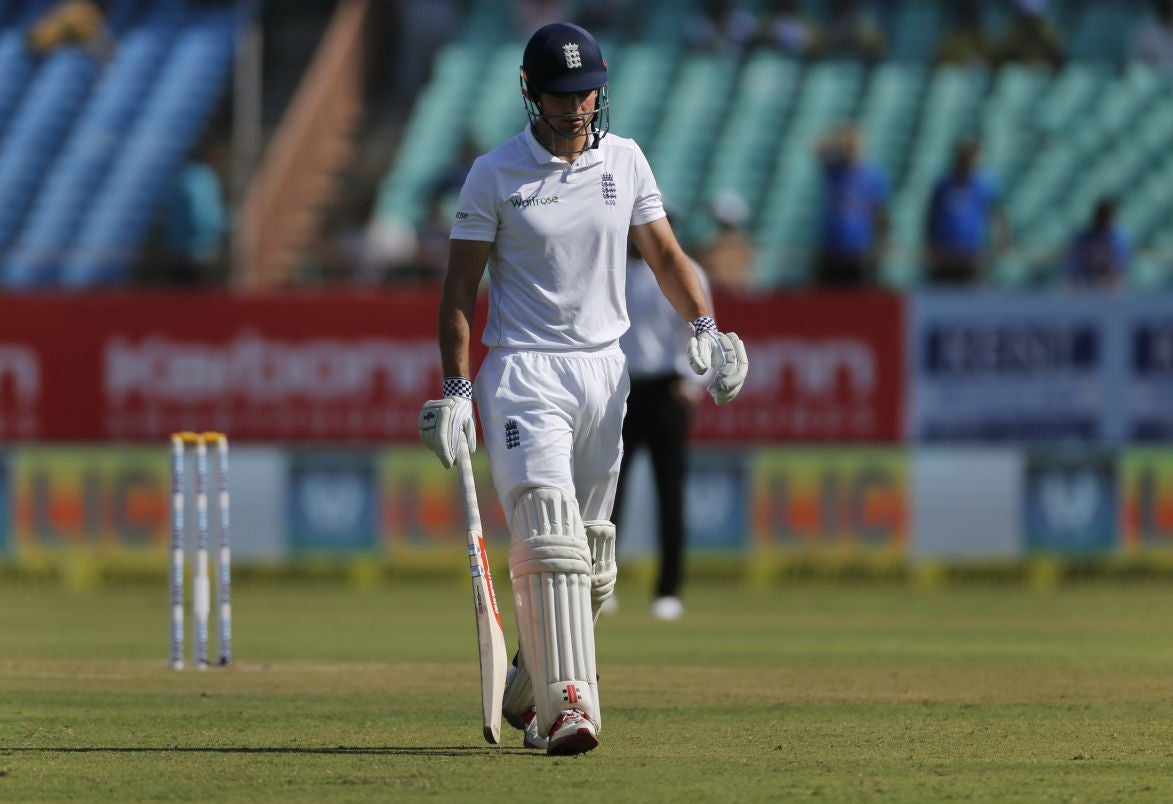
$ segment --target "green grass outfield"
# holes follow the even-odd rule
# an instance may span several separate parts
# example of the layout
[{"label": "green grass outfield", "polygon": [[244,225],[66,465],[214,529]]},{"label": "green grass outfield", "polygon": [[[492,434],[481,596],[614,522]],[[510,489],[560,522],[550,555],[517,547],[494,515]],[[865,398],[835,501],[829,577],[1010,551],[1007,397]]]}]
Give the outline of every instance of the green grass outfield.
[{"label": "green grass outfield", "polygon": [[6,584],[0,591],[0,800],[184,800],[657,801],[876,800],[1173,801],[1173,588],[1156,584],[1086,583],[1045,590],[1022,584],[927,589],[909,585],[808,584],[754,591],[732,584],[690,586],[686,619],[666,625],[649,619],[641,587],[620,584],[621,611],[599,625],[600,664],[605,723],[600,749],[583,757],[554,759],[524,749],[507,725],[505,746],[487,746],[481,738],[474,633],[468,584],[441,581],[357,588],[340,583],[252,582],[240,582],[235,595],[237,664],[226,670],[172,672],[166,666],[167,632],[166,589],[156,584],[70,590],[59,584]]}]

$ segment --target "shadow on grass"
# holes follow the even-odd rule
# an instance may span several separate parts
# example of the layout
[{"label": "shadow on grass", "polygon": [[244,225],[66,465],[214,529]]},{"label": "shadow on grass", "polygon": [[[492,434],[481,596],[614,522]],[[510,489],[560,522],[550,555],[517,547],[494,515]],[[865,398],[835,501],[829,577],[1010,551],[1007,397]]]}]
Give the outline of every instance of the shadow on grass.
[{"label": "shadow on grass", "polygon": [[126,754],[174,753],[328,755],[419,756],[466,757],[479,754],[517,756],[546,756],[544,751],[521,748],[504,748],[461,746],[427,746],[421,747],[389,746],[352,747],[348,746],[326,747],[265,747],[149,746],[39,747],[30,746],[16,747],[0,746],[0,755],[15,753],[51,753],[74,754],[99,753]]}]

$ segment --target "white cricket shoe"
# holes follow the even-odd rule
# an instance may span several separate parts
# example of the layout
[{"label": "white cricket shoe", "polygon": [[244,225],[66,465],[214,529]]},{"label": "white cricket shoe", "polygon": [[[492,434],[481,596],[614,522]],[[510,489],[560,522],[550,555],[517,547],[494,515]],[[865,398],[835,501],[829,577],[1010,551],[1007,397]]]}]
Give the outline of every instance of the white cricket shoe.
[{"label": "white cricket shoe", "polygon": [[540,736],[536,714],[536,707],[530,707],[521,717],[523,736],[523,746],[527,748],[538,749],[547,749],[549,741],[547,737]]},{"label": "white cricket shoe", "polygon": [[616,596],[613,594],[604,600],[599,609],[602,614],[607,615],[611,615],[616,614],[619,610],[619,604]]},{"label": "white cricket shoe", "polygon": [[547,755],[574,755],[588,752],[598,746],[595,726],[585,713],[577,709],[568,709],[561,712],[550,727],[547,749]]},{"label": "white cricket shoe", "polygon": [[674,621],[680,619],[684,612],[683,602],[678,597],[672,596],[666,596],[655,599],[652,605],[651,610],[652,616],[656,619],[664,621]]}]

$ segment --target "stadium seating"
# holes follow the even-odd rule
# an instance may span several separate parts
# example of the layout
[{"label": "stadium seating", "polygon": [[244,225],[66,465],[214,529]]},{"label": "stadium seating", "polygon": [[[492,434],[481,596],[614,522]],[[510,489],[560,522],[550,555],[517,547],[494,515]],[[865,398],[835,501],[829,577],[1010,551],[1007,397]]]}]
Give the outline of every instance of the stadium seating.
[{"label": "stadium seating", "polygon": [[[890,240],[880,267],[883,281],[900,288],[918,281],[926,202],[960,136],[976,136],[983,145],[983,164],[997,179],[1017,245],[994,266],[993,280],[1006,285],[1052,281],[1067,242],[1102,195],[1119,195],[1122,225],[1137,247],[1136,284],[1146,286],[1173,282],[1168,221],[1173,219],[1173,89],[1168,80],[1124,61],[1128,41],[1145,8],[1143,0],[1067,0],[1050,4],[1071,58],[1061,68],[934,66],[931,59],[948,15],[937,0],[876,0],[864,3],[888,39],[888,58],[874,65],[852,60],[797,61],[771,50],[752,50],[743,57],[690,51],[683,43],[686,16],[701,0],[647,0],[626,39],[616,31],[601,36],[611,66],[612,129],[641,143],[650,158],[685,245],[699,244],[715,230],[708,203],[721,189],[737,190],[751,206],[750,230],[759,246],[755,284],[773,286],[807,282],[821,200],[821,181],[814,153],[819,137],[840,121],[859,120],[867,154],[891,179]],[[61,285],[80,287],[125,281],[187,154],[226,86],[238,18],[230,8],[182,0],[111,0],[108,19],[119,46],[105,64],[74,47],[37,59],[24,47],[24,26],[52,1],[0,2],[0,283],[15,288]],[[485,150],[520,130],[526,118],[518,95],[517,70],[522,44],[513,18],[494,0],[471,0],[457,40],[439,53],[403,133],[396,159],[382,184],[375,213],[416,228],[425,221],[432,189],[468,139]],[[985,3],[988,28],[996,32],[1009,21],[1004,3]],[[817,22],[826,22],[828,0],[803,0],[801,7]],[[745,7],[761,11],[765,0],[746,0]],[[587,3],[569,1],[571,12],[588,10]]]},{"label": "stadium seating", "polygon": [[38,60],[24,49],[23,30],[33,13],[14,18],[0,30],[0,66],[8,59],[27,74],[27,87],[17,93],[8,89],[7,70],[0,82],[0,110],[8,103],[11,121],[0,129],[4,147],[0,159],[0,245],[5,246],[0,275],[7,288],[26,288],[54,285],[81,287],[126,281],[160,205],[166,198],[185,158],[226,86],[238,20],[231,4],[192,7],[186,0],[114,0],[107,7],[107,24],[116,45],[106,63],[75,47],[64,47]]},{"label": "stadium seating", "polygon": [[[820,181],[813,153],[818,137],[839,121],[859,119],[867,153],[892,180],[890,247],[880,268],[883,281],[899,287],[917,282],[926,205],[959,137],[975,136],[983,143],[983,165],[997,178],[1018,246],[996,264],[992,279],[1008,286],[1057,279],[1054,268],[1072,234],[1085,222],[1097,197],[1120,194],[1122,223],[1138,247],[1137,284],[1170,282],[1173,268],[1160,251],[1173,211],[1173,162],[1165,146],[1173,135],[1173,88],[1146,69],[1124,65],[1126,43],[1145,6],[1138,0],[1107,4],[1078,0],[1053,4],[1054,15],[1072,59],[1058,70],[1012,65],[999,69],[932,66],[933,47],[947,20],[940,3],[929,0],[894,0],[870,5],[889,42],[888,59],[873,66],[851,61],[798,62],[769,51],[753,51],[744,59],[689,51],[682,45],[683,19],[700,3],[654,0],[641,6],[641,24],[632,41],[606,44],[612,68],[612,130],[640,141],[650,158],[685,243],[698,243],[714,230],[706,205],[716,191],[728,188],[740,191],[754,211],[750,229],[760,247],[756,281],[763,286],[806,282],[820,204]],[[417,224],[424,211],[413,200],[444,169],[466,131],[485,149],[510,136],[523,120],[515,79],[521,47],[509,20],[481,0],[473,3],[463,39],[439,57],[436,80],[425,90],[410,123],[403,150],[384,183],[381,210]],[[997,33],[1010,18],[1002,3],[985,4],[987,29]],[[809,0],[801,5],[814,21],[824,21],[829,3]],[[468,80],[467,65],[480,59],[481,71]]]},{"label": "stadium seating", "polygon": [[88,215],[80,230],[77,246],[63,263],[61,282],[71,288],[124,281],[141,244],[145,241],[159,202],[165,199],[185,159],[225,87],[233,53],[236,18],[230,6],[192,11],[176,35],[167,59],[115,159],[105,182],[99,191],[103,202]]},{"label": "stadium seating", "polygon": [[104,71],[60,155],[46,176],[42,190],[36,197],[18,243],[7,263],[7,281],[15,287],[56,284],[60,281],[59,268],[67,254],[64,244],[69,244],[106,176],[136,114],[138,104],[163,61],[171,41],[168,35],[179,21],[178,3],[164,1],[156,4],[146,25],[129,30],[119,38],[119,47]]}]

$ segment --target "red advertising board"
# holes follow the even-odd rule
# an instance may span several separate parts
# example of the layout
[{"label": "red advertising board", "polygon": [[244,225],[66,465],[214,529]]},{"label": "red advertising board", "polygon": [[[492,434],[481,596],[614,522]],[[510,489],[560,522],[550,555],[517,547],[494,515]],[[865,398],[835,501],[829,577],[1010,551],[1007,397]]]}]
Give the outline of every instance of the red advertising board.
[{"label": "red advertising board", "polygon": [[215,429],[241,440],[378,441],[415,439],[419,405],[440,386],[438,352],[435,336],[436,292],[293,294],[260,297],[194,292],[0,297],[0,438],[7,440],[155,440],[181,429]]},{"label": "red advertising board", "polygon": [[739,334],[745,342],[750,364],[746,385],[736,402],[721,408],[705,403],[697,408],[694,433],[698,440],[745,443],[774,442],[832,442],[877,443],[900,441],[903,433],[904,343],[904,300],[895,294],[853,292],[829,294],[782,294],[768,297],[716,299],[718,324]]},{"label": "red advertising board", "polygon": [[[157,441],[180,429],[216,429],[245,441],[416,442],[418,406],[441,386],[435,326],[438,291],[342,292],[244,296],[215,292],[152,292],[85,295],[0,296],[0,441]],[[747,388],[734,404],[719,409],[706,402],[697,413],[697,437],[709,441],[893,441],[901,437],[902,303],[897,296],[863,294],[846,296],[795,295],[718,301],[719,320],[744,336],[752,363]],[[478,333],[484,321],[482,308],[475,326]]]}]

